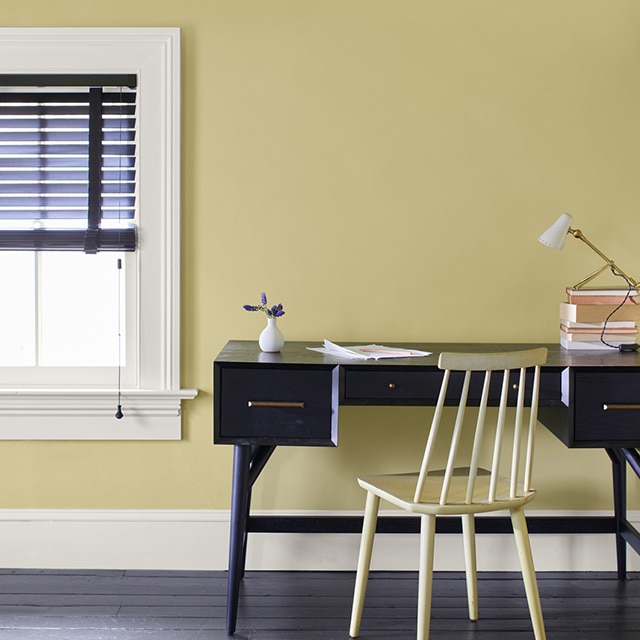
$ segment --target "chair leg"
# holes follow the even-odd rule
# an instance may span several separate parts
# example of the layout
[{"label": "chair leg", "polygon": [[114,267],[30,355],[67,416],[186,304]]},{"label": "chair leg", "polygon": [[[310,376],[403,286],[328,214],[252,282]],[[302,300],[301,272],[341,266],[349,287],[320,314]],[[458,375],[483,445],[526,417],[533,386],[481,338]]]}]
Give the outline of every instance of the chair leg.
[{"label": "chair leg", "polygon": [[475,522],[473,514],[465,514],[461,516],[462,522],[465,564],[467,592],[468,600],[469,619],[475,622],[478,618],[478,598],[477,575],[476,545],[475,540]]},{"label": "chair leg", "polygon": [[520,560],[526,595],[529,607],[535,638],[537,640],[545,640],[546,636],[536,576],[533,561],[530,544],[526,520],[523,507],[510,510],[511,518],[518,553]]},{"label": "chair leg", "polygon": [[363,526],[356,577],[349,634],[351,638],[357,638],[359,634],[361,620],[370,566],[380,500],[378,496],[368,491],[366,501]]},{"label": "chair leg", "polygon": [[433,575],[435,534],[436,524],[436,517],[433,515],[428,515],[422,514],[421,519],[420,546],[419,577],[418,609],[417,630],[417,640],[428,640],[430,627]]}]

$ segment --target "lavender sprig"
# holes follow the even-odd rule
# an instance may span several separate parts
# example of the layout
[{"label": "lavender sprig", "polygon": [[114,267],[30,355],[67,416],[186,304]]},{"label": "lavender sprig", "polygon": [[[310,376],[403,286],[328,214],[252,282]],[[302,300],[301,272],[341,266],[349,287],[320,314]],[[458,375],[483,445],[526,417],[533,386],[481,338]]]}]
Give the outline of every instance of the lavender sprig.
[{"label": "lavender sprig", "polygon": [[270,318],[275,318],[283,316],[285,313],[283,309],[283,305],[279,304],[268,306],[267,296],[265,292],[261,292],[261,305],[243,305],[243,309],[247,311],[262,311]]}]

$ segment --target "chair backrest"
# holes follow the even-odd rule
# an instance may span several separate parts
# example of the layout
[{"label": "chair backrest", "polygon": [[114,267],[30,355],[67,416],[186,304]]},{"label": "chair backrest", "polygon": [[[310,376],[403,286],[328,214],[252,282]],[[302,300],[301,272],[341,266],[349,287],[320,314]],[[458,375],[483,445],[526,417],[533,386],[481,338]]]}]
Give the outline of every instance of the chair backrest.
[{"label": "chair backrest", "polygon": [[[546,362],[547,348],[536,348],[527,350],[496,353],[459,353],[445,352],[440,354],[438,366],[444,373],[416,487],[414,502],[424,502],[423,493],[430,482],[438,482],[439,504],[445,505],[451,502],[470,504],[478,502],[494,503],[504,499],[513,499],[531,491],[531,476],[539,390],[540,366]],[[457,412],[452,432],[441,428],[444,409],[447,404],[457,404]],[[438,464],[438,471],[434,472],[436,464],[436,444],[446,438],[446,465]],[[463,377],[459,396],[453,400],[452,378]],[[485,470],[480,467],[481,452],[489,450],[490,466]],[[490,401],[495,405],[496,394],[496,381],[500,387],[497,411],[486,411]],[[477,408],[477,415],[465,420],[465,414],[476,413],[465,410],[472,405]],[[495,416],[495,428],[487,428],[488,414]],[[525,420],[525,402],[530,406],[527,427],[523,427]],[[479,396],[474,387],[479,375],[482,381]],[[482,492],[478,495],[478,477],[482,477]],[[505,494],[504,478],[508,478],[508,498]],[[456,484],[456,497],[451,492],[452,484]],[[515,411],[508,411],[508,406],[515,406]],[[511,451],[502,448],[507,442]],[[460,446],[463,439],[466,446]],[[459,486],[461,480],[466,486]],[[470,450],[467,444],[472,441]]]}]

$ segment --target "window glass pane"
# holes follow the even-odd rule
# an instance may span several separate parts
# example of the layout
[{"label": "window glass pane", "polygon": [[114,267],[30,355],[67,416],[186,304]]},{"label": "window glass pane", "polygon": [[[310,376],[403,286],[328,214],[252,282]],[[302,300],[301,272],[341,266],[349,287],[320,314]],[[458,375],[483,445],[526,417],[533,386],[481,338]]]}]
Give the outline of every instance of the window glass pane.
[{"label": "window glass pane", "polygon": [[35,256],[33,252],[0,252],[0,315],[0,366],[31,366],[35,365],[36,327],[36,315],[34,289],[35,279]]},{"label": "window glass pane", "polygon": [[[123,305],[118,305],[120,289],[120,275],[124,284],[124,259],[121,274],[116,266],[122,255],[113,253],[101,253],[90,255],[79,252],[42,252],[39,256],[41,261],[40,292],[41,329],[40,336],[40,364],[44,366],[117,366],[119,353],[119,311]],[[124,341],[124,326],[122,326],[122,341]],[[125,350],[122,343],[123,361]]]}]

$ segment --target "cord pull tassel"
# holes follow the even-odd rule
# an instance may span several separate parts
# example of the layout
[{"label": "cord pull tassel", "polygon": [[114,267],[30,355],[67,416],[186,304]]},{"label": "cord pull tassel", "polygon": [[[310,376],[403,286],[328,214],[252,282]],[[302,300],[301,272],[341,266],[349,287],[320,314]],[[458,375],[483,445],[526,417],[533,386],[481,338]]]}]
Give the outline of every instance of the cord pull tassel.
[{"label": "cord pull tassel", "polygon": [[117,405],[117,410],[115,414],[115,418],[118,419],[122,419],[124,416],[121,405]]}]

